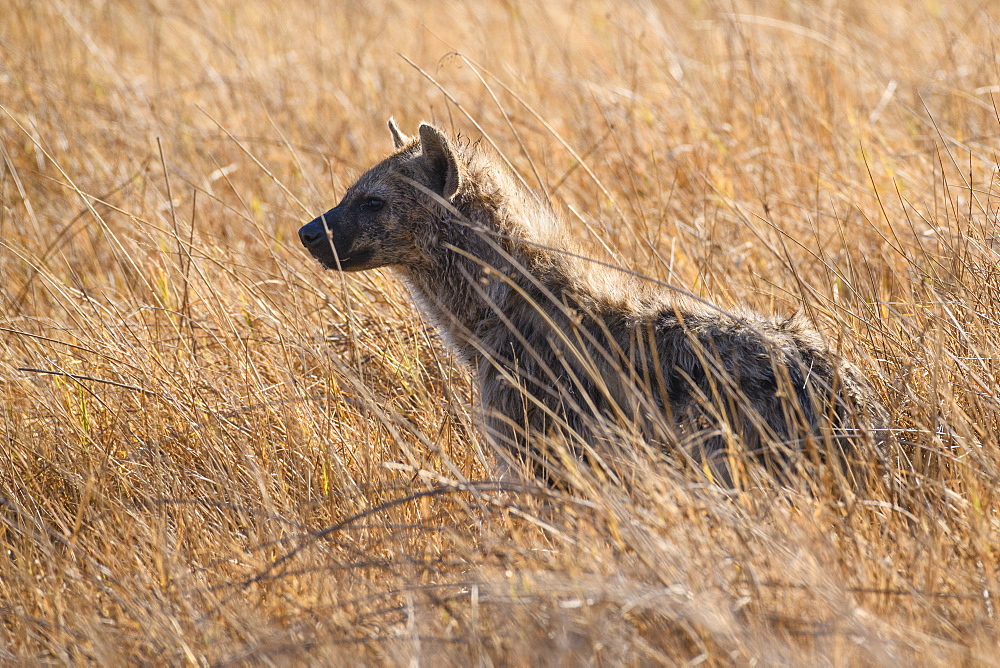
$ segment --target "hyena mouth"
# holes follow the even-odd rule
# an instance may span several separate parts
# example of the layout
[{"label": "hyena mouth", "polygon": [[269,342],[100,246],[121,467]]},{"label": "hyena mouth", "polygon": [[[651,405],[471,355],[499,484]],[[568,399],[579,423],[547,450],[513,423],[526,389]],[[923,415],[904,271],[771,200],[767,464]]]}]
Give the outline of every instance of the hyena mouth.
[{"label": "hyena mouth", "polygon": [[338,269],[344,271],[363,268],[367,262],[371,259],[374,254],[374,249],[361,249],[346,255],[339,257],[339,261],[329,249],[310,249],[311,254],[327,269]]}]

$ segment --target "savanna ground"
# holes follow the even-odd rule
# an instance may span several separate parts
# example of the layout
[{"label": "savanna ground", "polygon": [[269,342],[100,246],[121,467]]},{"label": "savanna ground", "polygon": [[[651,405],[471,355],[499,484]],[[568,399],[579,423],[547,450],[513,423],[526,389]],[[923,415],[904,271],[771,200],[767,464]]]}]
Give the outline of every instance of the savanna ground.
[{"label": "savanna ground", "polygon": [[[924,1],[535,3],[313,2],[4,0],[0,25],[0,661],[195,664],[326,662],[528,665],[594,663],[988,664],[997,654],[1000,301],[998,195],[1000,8],[982,0]],[[388,271],[345,276],[320,271],[295,238],[298,225],[334,205],[353,178],[392,147],[385,123],[391,114],[411,133],[422,119],[497,146],[599,256],[718,302],[785,314],[803,308],[839,349],[867,371],[891,411],[898,436],[881,477],[863,494],[759,481],[731,495],[651,460],[623,486],[587,472],[559,493],[523,486],[496,487],[473,420],[471,383]]]}]

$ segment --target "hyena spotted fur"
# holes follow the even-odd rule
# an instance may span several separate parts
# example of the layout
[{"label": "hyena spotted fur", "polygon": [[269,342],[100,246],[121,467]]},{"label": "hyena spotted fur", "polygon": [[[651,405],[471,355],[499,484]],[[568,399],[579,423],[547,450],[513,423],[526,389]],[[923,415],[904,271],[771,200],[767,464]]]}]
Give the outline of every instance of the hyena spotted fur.
[{"label": "hyena spotted fur", "polygon": [[519,183],[508,169],[478,145],[449,139],[433,125],[421,124],[417,138],[408,138],[389,120],[396,152],[361,175],[336,207],[300,228],[301,243],[327,268],[350,272],[389,266],[397,272],[449,344],[475,371],[482,425],[504,475],[513,470],[555,481],[568,459],[599,460],[639,437],[674,459],[685,459],[719,482],[732,485],[734,457],[745,455],[783,473],[796,461],[842,461],[871,459],[887,425],[886,412],[858,368],[833,353],[802,317],[773,318],[746,311],[728,312],[587,259],[573,251],[554,212],[535,194]]}]

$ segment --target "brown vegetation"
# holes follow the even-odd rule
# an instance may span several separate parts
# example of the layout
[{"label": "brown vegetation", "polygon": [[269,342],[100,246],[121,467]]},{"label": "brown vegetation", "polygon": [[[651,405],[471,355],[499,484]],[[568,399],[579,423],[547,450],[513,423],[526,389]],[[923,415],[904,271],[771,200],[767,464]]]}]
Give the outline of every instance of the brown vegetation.
[{"label": "brown vegetation", "polygon": [[[372,3],[361,9],[294,0],[277,3],[8,1],[0,32],[0,660],[205,663],[312,661],[531,664],[566,662],[987,663],[996,654],[1000,344],[996,199],[1000,17],[990,2],[551,3]],[[830,480],[782,489],[764,478],[733,494],[705,486],[652,461],[625,485],[583,470],[563,492],[491,483],[471,413],[471,385],[389,273],[320,274],[294,232],[386,151],[384,120],[392,112],[406,128],[424,119],[486,138],[565,218],[591,254],[724,305],[748,304],[762,312],[804,312],[844,356],[860,365],[891,412],[900,443],[891,475],[858,498],[839,494]]]}]

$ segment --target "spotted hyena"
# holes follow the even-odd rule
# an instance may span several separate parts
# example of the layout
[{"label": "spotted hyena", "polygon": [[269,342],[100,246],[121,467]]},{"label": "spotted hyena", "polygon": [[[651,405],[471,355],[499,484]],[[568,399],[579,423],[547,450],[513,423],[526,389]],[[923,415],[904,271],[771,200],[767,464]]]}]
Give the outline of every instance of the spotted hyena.
[{"label": "spotted hyena", "polygon": [[574,252],[557,217],[539,197],[519,183],[500,161],[476,144],[451,140],[439,128],[422,123],[417,137],[409,138],[390,120],[395,152],[362,175],[337,206],[299,229],[300,241],[326,268],[348,271],[393,267],[458,356],[474,368],[482,425],[503,471],[515,469],[552,479],[575,457],[592,460],[627,443],[647,442],[674,459],[685,459],[707,474],[731,482],[733,456],[753,459],[784,470],[799,460],[841,461],[880,441],[887,414],[857,367],[834,354],[802,317],[771,318],[745,310],[730,312],[629,277],[625,273]]}]

